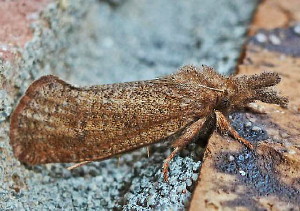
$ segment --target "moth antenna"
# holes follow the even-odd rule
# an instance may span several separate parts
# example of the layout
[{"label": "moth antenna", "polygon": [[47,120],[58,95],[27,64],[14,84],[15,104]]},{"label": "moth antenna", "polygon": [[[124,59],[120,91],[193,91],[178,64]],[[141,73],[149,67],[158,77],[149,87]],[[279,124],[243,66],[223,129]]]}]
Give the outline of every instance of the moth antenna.
[{"label": "moth antenna", "polygon": [[214,88],[203,85],[199,84],[198,86],[212,90],[220,92],[225,92],[225,90],[221,89]]},{"label": "moth antenna", "polygon": [[268,103],[276,104],[284,108],[286,108],[288,103],[288,99],[285,97],[281,96],[280,97],[276,91],[269,89],[260,89],[255,91],[256,96],[256,100],[259,100],[263,102]]},{"label": "moth antenna", "polygon": [[238,80],[242,80],[247,86],[253,89],[261,89],[261,88],[273,86],[277,84],[281,81],[281,79],[278,73],[272,72],[262,72],[262,73],[249,76],[244,76],[238,77]]}]

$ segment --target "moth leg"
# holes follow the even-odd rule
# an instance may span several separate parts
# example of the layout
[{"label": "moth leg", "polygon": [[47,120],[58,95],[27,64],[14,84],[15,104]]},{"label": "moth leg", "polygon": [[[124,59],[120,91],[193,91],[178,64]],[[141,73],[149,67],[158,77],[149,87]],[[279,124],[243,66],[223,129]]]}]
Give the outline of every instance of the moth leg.
[{"label": "moth leg", "polygon": [[117,163],[117,167],[121,166],[120,165],[120,162],[121,156],[118,156],[117,159],[118,159]]},{"label": "moth leg", "polygon": [[217,125],[218,129],[219,129],[223,132],[229,132],[233,137],[233,138],[237,140],[246,146],[248,149],[253,150],[254,148],[252,144],[248,141],[239,135],[235,129],[231,126],[229,122],[226,118],[221,112],[217,111],[215,111],[217,118]]},{"label": "moth leg", "polygon": [[164,180],[167,181],[168,181],[168,169],[170,161],[174,158],[176,154],[182,150],[188,144],[192,141],[193,141],[196,136],[197,138],[197,136],[205,121],[205,118],[201,119],[200,119],[190,125],[186,130],[172,145],[175,148],[169,156],[164,160],[163,169]]},{"label": "moth leg", "polygon": [[92,162],[94,161],[85,161],[78,163],[71,166],[66,169],[71,170],[79,167],[87,164]]},{"label": "moth leg", "polygon": [[163,173],[164,179],[167,183],[168,179],[168,172],[169,164],[170,162],[181,149],[178,147],[176,147],[168,157],[164,160],[163,167]]},{"label": "moth leg", "polygon": [[146,147],[148,159],[150,156],[150,151],[149,147]]}]

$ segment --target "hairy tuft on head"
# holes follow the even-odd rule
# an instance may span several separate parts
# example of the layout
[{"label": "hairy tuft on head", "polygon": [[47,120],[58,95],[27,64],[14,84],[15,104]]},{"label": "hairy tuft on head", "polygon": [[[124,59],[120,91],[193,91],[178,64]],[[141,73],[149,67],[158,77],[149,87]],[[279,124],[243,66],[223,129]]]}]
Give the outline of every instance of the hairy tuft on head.
[{"label": "hairy tuft on head", "polygon": [[238,85],[241,96],[239,100],[243,104],[247,104],[256,100],[258,100],[267,103],[276,104],[282,107],[287,107],[288,101],[287,97],[279,96],[277,92],[272,89],[271,87],[277,85],[281,80],[281,79],[278,73],[272,72],[264,72],[262,73],[253,75],[236,77],[235,80]]},{"label": "hairy tuft on head", "polygon": [[249,88],[254,89],[261,89],[261,88],[273,86],[279,83],[281,80],[280,75],[279,77],[278,73],[272,72],[264,72],[262,73],[249,76],[245,76],[239,77]]},{"label": "hairy tuft on head", "polygon": [[286,108],[288,104],[288,99],[286,97],[280,96],[279,96],[277,92],[271,89],[265,89],[267,88],[263,89],[255,90],[256,99],[266,103],[271,103],[276,104],[282,107]]}]

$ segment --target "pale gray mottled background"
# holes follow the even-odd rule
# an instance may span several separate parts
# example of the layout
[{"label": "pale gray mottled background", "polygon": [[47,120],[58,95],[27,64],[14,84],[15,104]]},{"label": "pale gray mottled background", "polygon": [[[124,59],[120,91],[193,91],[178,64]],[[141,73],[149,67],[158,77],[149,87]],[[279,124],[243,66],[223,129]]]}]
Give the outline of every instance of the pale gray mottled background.
[{"label": "pale gray mottled background", "polygon": [[[159,0],[125,0],[96,1],[73,0],[63,9],[55,3],[50,4],[40,17],[41,21],[33,24],[34,36],[33,41],[27,44],[25,50],[20,50],[22,57],[19,62],[18,75],[11,75],[12,67],[9,63],[2,63],[1,73],[15,81],[17,87],[22,94],[33,80],[44,74],[55,74],[73,84],[86,85],[148,79],[171,73],[184,64],[206,64],[215,67],[219,72],[230,73],[234,69],[256,1],[242,0],[189,0],[185,1]],[[84,166],[70,173],[65,167],[69,165],[51,164],[34,167],[25,167],[14,158],[8,142],[9,115],[19,98],[7,98],[5,90],[0,92],[2,103],[0,133],[0,170],[1,174],[0,199],[0,209],[9,210],[79,210],[83,209],[92,210],[122,209],[127,210],[147,210],[184,209],[188,205],[199,171],[201,154],[193,144],[183,153],[175,159],[171,166],[169,183],[164,183],[161,174],[162,162],[171,151],[163,146],[154,146],[151,150],[149,159],[144,149],[122,156],[119,163],[117,158]],[[45,27],[44,21],[48,21],[51,27]]]}]

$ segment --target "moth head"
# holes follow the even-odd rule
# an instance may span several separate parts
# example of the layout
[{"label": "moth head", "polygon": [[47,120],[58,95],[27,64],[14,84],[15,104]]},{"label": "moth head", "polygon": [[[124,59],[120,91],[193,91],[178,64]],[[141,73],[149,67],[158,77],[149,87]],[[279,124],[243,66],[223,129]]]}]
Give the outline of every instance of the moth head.
[{"label": "moth head", "polygon": [[242,76],[230,78],[228,80],[228,98],[230,102],[230,106],[232,110],[237,110],[245,108],[248,104],[257,100],[267,103],[276,104],[282,107],[287,107],[288,101],[287,97],[279,96],[278,93],[272,88],[282,80],[278,74],[279,73],[269,72],[262,72],[264,73],[247,76]]}]

